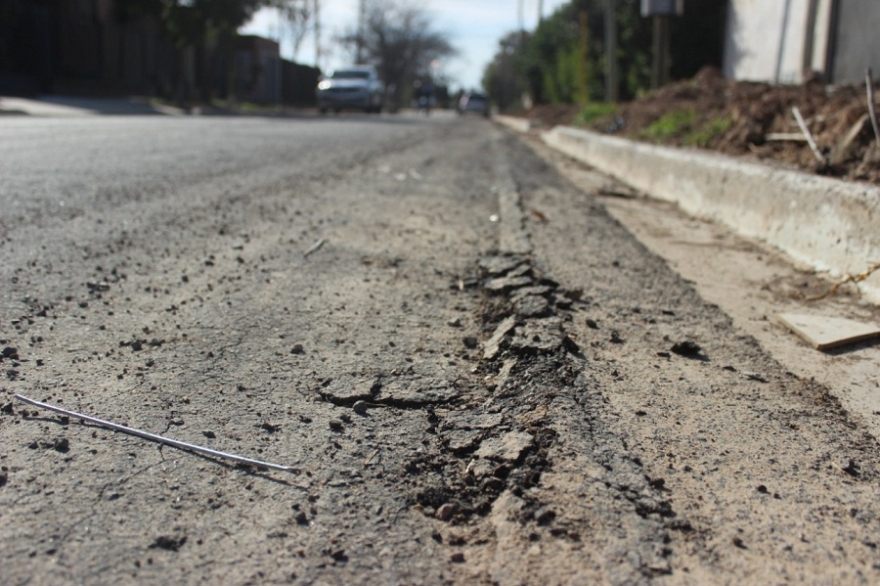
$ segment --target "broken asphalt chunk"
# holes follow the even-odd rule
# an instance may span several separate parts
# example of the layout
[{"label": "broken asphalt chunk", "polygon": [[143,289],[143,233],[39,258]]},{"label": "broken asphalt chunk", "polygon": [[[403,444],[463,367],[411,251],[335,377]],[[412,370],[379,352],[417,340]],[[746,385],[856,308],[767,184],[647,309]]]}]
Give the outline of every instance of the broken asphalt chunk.
[{"label": "broken asphalt chunk", "polygon": [[504,275],[522,265],[527,261],[523,258],[518,256],[488,256],[480,259],[479,264],[480,268],[484,270],[487,275],[492,277]]},{"label": "broken asphalt chunk", "polygon": [[319,393],[324,399],[336,404],[351,404],[358,401],[370,401],[381,388],[381,383],[378,377],[361,377],[353,375],[343,375],[332,380],[324,387],[319,389]]},{"label": "broken asphalt chunk", "polygon": [[518,460],[523,452],[533,445],[534,438],[530,433],[514,431],[515,432],[509,432],[501,436],[484,440],[475,455],[483,459],[514,462]]},{"label": "broken asphalt chunk", "polygon": [[565,335],[563,331],[561,318],[553,317],[544,319],[533,320],[515,328],[514,333],[510,341],[510,349],[519,352],[551,352],[561,347],[564,343]]},{"label": "broken asphalt chunk", "polygon": [[534,317],[542,317],[548,314],[550,307],[548,299],[542,296],[530,295],[520,297],[513,303],[515,313],[520,316],[525,318]]},{"label": "broken asphalt chunk", "polygon": [[448,383],[442,381],[426,380],[396,380],[383,385],[377,396],[376,401],[393,406],[404,407],[416,407],[428,404],[446,403],[458,398],[460,394],[458,390]]},{"label": "broken asphalt chunk", "polygon": [[496,328],[492,336],[486,343],[484,351],[484,359],[489,360],[493,359],[500,352],[502,343],[507,335],[516,325],[516,319],[513,315],[502,321]]},{"label": "broken asphalt chunk", "polygon": [[518,288],[527,286],[532,284],[532,278],[527,276],[520,276],[518,277],[502,277],[491,279],[485,283],[484,288],[488,291],[494,293],[504,293]]}]

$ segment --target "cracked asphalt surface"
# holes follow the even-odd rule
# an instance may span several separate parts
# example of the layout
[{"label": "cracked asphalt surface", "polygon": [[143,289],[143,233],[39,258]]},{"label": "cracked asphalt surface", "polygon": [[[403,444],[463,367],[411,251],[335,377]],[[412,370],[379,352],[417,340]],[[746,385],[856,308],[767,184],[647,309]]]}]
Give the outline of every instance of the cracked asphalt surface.
[{"label": "cracked asphalt surface", "polygon": [[[876,583],[880,574],[877,442],[818,383],[790,374],[612,219],[593,195],[579,191],[512,135],[481,119],[346,116],[327,119],[3,119],[0,152],[0,368],[0,579],[9,584],[117,583],[516,584]],[[32,407],[14,399],[16,393],[75,411],[215,449],[296,468],[292,473],[250,467],[161,446]]]}]

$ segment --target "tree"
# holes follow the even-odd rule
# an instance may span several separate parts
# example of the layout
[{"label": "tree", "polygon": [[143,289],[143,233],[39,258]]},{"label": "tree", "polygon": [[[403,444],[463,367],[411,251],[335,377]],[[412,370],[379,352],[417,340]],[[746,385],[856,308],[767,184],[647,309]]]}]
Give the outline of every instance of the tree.
[{"label": "tree", "polygon": [[261,7],[289,4],[290,0],[115,0],[116,13],[121,21],[133,20],[145,16],[156,17],[160,19],[176,51],[175,66],[176,90],[178,102],[191,93],[190,84],[198,83],[202,99],[209,99],[213,85],[211,74],[204,70],[196,81],[184,73],[183,61],[186,52],[195,51],[203,64],[213,59],[215,68],[221,60],[216,57],[222,54],[227,68],[227,94],[231,94],[234,86],[234,54],[237,32]]},{"label": "tree", "polygon": [[302,43],[312,24],[318,10],[317,0],[274,0],[273,5],[286,23],[291,38],[294,60],[298,54]]},{"label": "tree", "polygon": [[[522,45],[513,47],[513,55],[508,55],[512,45],[503,40],[499,54],[487,68],[484,79],[492,78],[502,62],[515,63],[521,87],[526,88],[535,103],[569,103],[603,99],[605,95],[605,76],[607,55],[605,51],[605,12],[608,0],[572,0],[557,8],[552,15],[544,19]],[[673,79],[689,78],[705,65],[721,66],[726,0],[685,0],[684,16],[673,19],[671,50],[671,73]],[[618,43],[616,58],[618,66],[618,92],[622,100],[630,99],[649,88],[651,68],[651,20],[641,17],[639,0],[615,0]],[[498,102],[497,88],[486,87]],[[586,14],[586,30],[581,28],[581,14]],[[586,39],[586,48],[580,44]]]},{"label": "tree", "polygon": [[432,62],[455,55],[456,51],[446,35],[433,29],[429,15],[420,8],[393,0],[370,0],[366,3],[364,21],[360,29],[349,33],[338,39],[354,54],[359,46],[366,63],[375,65],[380,76],[386,85],[392,107],[406,103],[410,97],[411,88],[414,81],[420,78],[432,78]]},{"label": "tree", "polygon": [[482,82],[483,88],[488,92],[499,109],[503,111],[513,106],[519,106],[521,98],[526,89],[521,73],[523,68],[524,49],[529,40],[529,34],[521,31],[516,31],[508,34],[499,41],[499,49],[492,62],[489,63],[484,71]]}]

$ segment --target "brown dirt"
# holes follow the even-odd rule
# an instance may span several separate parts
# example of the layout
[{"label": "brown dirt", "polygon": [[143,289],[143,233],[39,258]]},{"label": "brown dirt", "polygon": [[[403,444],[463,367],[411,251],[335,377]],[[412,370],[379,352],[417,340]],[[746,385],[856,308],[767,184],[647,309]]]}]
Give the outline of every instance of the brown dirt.
[{"label": "brown dirt", "polygon": [[[670,84],[640,99],[620,105],[616,112],[587,124],[591,130],[675,146],[696,146],[736,156],[747,156],[797,167],[809,171],[854,180],[880,184],[880,153],[869,120],[860,121],[868,112],[865,85],[827,86],[816,81],[797,86],[774,86],[768,84],[725,80],[716,69],[706,68],[692,79]],[[526,115],[543,125],[574,124],[580,107],[574,106],[544,106],[533,107]],[[768,134],[786,134],[803,137],[791,110],[797,106],[817,144],[829,163],[819,163],[805,140],[768,140]],[[668,136],[658,137],[645,130],[669,112],[690,112],[693,117]],[[852,142],[848,153],[838,156],[835,151],[856,123],[863,127]],[[712,123],[726,128],[718,132],[705,132]]]}]

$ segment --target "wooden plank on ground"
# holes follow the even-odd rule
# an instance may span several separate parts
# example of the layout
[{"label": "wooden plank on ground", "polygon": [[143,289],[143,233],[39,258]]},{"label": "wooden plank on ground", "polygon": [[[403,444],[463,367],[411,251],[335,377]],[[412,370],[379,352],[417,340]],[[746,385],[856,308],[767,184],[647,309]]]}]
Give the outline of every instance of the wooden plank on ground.
[{"label": "wooden plank on ground", "polygon": [[780,322],[819,350],[825,350],[859,342],[880,336],[880,328],[871,324],[867,324],[848,319],[804,314],[796,314],[786,313],[778,316]]}]

